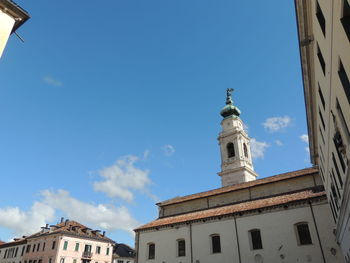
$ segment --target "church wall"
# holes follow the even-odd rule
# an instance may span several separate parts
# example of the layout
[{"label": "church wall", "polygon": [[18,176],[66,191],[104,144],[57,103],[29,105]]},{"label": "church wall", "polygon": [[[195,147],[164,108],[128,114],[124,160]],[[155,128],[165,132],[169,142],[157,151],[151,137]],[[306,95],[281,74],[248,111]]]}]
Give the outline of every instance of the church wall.
[{"label": "church wall", "polygon": [[[264,262],[324,262],[323,260],[318,238],[310,207],[308,205],[295,209],[284,209],[276,212],[259,214],[252,216],[246,216],[237,218],[237,223],[239,239],[242,248],[241,252],[242,262],[255,262],[255,257],[259,257],[263,258]],[[318,231],[322,231],[322,247],[329,247],[328,252],[325,251],[326,261],[330,263],[343,261],[339,254],[335,256],[330,254],[330,247],[338,248],[333,235],[331,232],[332,226],[328,220],[330,215],[326,203],[313,207],[315,215],[319,216],[321,222],[324,218],[328,218],[321,224],[317,224]],[[310,245],[298,245],[297,234],[294,225],[300,222],[307,222],[309,226],[312,242]],[[248,231],[255,228],[260,229],[263,246],[263,249],[253,250],[251,248]]]},{"label": "church wall", "polygon": [[278,194],[294,191],[303,189],[316,186],[312,177],[313,176],[303,176],[305,177],[300,177],[282,181],[280,181],[268,184],[256,186],[251,188],[251,198],[254,199],[264,196],[268,196]]},{"label": "church wall", "polygon": [[[311,210],[308,203],[298,207],[291,207],[287,209],[282,208],[271,211],[244,215],[236,218],[240,251],[241,262],[297,262],[301,263],[305,262],[323,262],[319,241]],[[209,263],[216,262],[225,263],[240,262],[237,243],[237,238],[235,230],[235,220],[232,216],[220,219],[194,222],[190,224],[183,224],[177,230],[176,226],[145,231],[140,232],[140,236],[139,259],[138,263],[191,263],[191,253],[190,246],[191,242],[190,227],[192,230],[192,255],[193,263]],[[325,202],[313,206],[313,210],[325,258],[327,263],[332,263],[343,262],[340,250],[336,243],[332,232],[333,224],[329,221],[330,213],[327,203]],[[297,235],[295,224],[301,222],[307,222],[309,227],[312,243],[309,245],[298,245]],[[260,228],[263,248],[264,249],[252,250],[249,230]],[[176,240],[180,238],[186,239],[186,257],[176,257]],[[211,234],[219,234],[221,243],[221,253],[212,254],[211,241]],[[154,260],[147,260],[147,243],[154,242],[156,246],[156,256]],[[336,248],[336,255],[332,255],[331,248]],[[256,261],[260,256],[263,261]]]},{"label": "church wall", "polygon": [[267,184],[254,186],[252,187],[230,192],[192,200],[180,203],[168,205],[161,207],[161,216],[167,216],[179,214],[188,212],[193,211],[200,210],[232,203],[274,195],[298,190],[313,187],[315,186],[315,180],[321,186],[321,182],[318,175],[313,178],[312,174],[307,176],[299,177]]},{"label": "church wall", "polygon": [[[237,248],[235,228],[234,221],[231,217],[230,219],[226,219],[196,223],[192,224],[193,248],[193,263],[210,263],[214,262],[227,263],[238,262],[238,252]],[[220,235],[221,249],[221,253],[212,253],[211,242],[211,235],[218,234]]]},{"label": "church wall", "polygon": [[[140,233],[139,239],[138,262],[141,263],[163,263],[161,262],[170,263],[191,263],[190,250],[190,230],[189,225],[182,225],[177,228],[176,227],[157,230],[153,230]],[[185,239],[186,245],[186,256],[182,257],[177,257],[177,239]],[[148,243],[155,243],[155,259],[148,259]]]},{"label": "church wall", "polygon": [[206,198],[201,198],[203,199],[197,199],[182,203],[175,204],[167,206],[162,208],[163,210],[161,214],[164,216],[174,215],[175,214],[179,214],[195,210],[205,209],[208,208],[208,202]]},{"label": "church wall", "polygon": [[208,199],[209,201],[209,207],[214,207],[231,203],[239,202],[245,200],[249,200],[250,198],[250,190],[248,189],[244,189],[237,191],[223,194],[209,197]]}]

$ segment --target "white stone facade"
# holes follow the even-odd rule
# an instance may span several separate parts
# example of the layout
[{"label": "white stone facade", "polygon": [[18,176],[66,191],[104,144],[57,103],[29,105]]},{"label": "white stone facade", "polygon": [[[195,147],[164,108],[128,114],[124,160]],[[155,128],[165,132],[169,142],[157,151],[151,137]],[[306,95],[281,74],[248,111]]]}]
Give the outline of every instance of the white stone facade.
[{"label": "white stone facade", "polygon": [[221,153],[221,172],[217,173],[221,177],[222,187],[250,181],[255,180],[257,175],[254,171],[250,147],[250,140],[247,134],[244,130],[244,126],[242,121],[239,117],[233,116],[225,118],[221,121],[222,131],[219,135],[218,139]]},{"label": "white stone facade", "polygon": [[0,59],[4,50],[9,37],[14,30],[15,30],[22,25],[25,21],[29,19],[29,14],[13,2],[9,0],[3,0],[1,1],[0,2]]},{"label": "white stone facade", "polygon": [[[333,263],[342,262],[342,255],[336,243],[332,231],[327,201],[312,204],[314,218],[309,204],[304,204],[291,209],[280,209],[236,217],[230,217],[190,223],[176,226],[150,230],[139,233],[138,263],[181,263],[207,263],[218,262],[222,263],[243,262],[326,262]],[[298,245],[298,235],[294,226],[301,222],[306,222],[310,230],[312,244],[306,245]],[[253,229],[261,230],[262,249],[252,249],[249,233]],[[221,248],[221,253],[212,253],[211,237],[214,233],[220,236]],[[177,242],[180,238],[186,241],[186,254],[180,258],[177,254]],[[155,259],[148,259],[148,246],[151,242],[155,244]]]},{"label": "white stone facade", "polygon": [[295,0],[299,41],[307,117],[311,160],[313,164],[318,166],[332,211],[332,219],[336,225],[336,232],[337,241],[341,247],[347,262],[350,262],[350,171],[349,167],[350,159],[350,28],[350,0],[345,0]]}]

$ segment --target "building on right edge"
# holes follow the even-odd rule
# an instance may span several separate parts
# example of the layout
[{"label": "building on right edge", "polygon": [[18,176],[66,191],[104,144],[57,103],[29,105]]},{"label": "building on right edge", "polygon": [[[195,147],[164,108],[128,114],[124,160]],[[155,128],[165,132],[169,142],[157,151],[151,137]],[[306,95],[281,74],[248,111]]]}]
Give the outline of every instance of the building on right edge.
[{"label": "building on right edge", "polygon": [[350,146],[350,4],[349,0],[295,0],[296,13],[302,71],[308,128],[311,162],[318,166],[331,208],[333,219],[336,225],[334,231],[336,239],[340,246],[347,262],[350,262],[350,177],[349,172]]},{"label": "building on right edge", "polygon": [[2,54],[8,40],[9,36],[13,33],[24,23],[30,18],[29,14],[23,9],[11,0],[0,0],[0,59]]}]

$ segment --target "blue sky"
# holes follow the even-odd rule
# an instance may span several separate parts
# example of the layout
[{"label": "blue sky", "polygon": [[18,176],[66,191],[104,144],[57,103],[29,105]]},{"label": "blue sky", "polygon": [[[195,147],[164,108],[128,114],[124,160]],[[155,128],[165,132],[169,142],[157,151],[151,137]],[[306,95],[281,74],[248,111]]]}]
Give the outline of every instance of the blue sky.
[{"label": "blue sky", "polygon": [[131,228],[157,218],[156,201],[220,187],[220,156],[217,138],[220,128],[220,109],[225,105],[225,89],[234,88],[234,102],[242,112],[241,116],[254,143],[254,167],[261,178],[310,166],[307,145],[305,113],[293,1],[167,0],[52,1],[42,0],[29,1],[17,0],[19,4],[33,16],[18,32],[26,41],[22,43],[12,35],[0,62],[1,81],[0,96],[0,170],[2,188],[0,192],[0,239],[4,240],[37,230],[45,223],[55,224],[61,216],[80,221],[91,227],[107,230],[107,235],[117,241],[133,245]]}]

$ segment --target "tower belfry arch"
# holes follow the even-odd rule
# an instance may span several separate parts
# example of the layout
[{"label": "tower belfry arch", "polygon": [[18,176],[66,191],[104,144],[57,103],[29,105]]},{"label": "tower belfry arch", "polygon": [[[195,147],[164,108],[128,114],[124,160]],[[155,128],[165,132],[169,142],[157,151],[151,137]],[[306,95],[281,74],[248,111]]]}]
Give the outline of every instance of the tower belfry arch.
[{"label": "tower belfry arch", "polygon": [[239,109],[233,104],[232,95],[233,89],[227,89],[226,104],[223,108],[220,113],[223,118],[221,122],[222,130],[219,135],[218,139],[221,153],[221,172],[217,173],[221,177],[222,187],[255,180],[258,175],[254,172],[250,147],[250,139],[247,133],[244,129],[243,121],[239,117],[241,113]]}]

